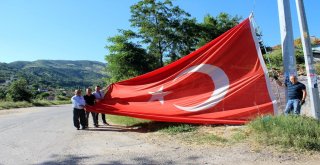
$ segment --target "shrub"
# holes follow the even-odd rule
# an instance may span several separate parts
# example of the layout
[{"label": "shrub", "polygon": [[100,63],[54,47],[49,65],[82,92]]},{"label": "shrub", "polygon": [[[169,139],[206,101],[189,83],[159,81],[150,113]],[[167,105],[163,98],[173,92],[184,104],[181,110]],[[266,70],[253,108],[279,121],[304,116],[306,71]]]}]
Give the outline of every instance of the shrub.
[{"label": "shrub", "polygon": [[36,97],[38,99],[42,100],[43,99],[47,99],[50,95],[50,94],[46,92],[41,92],[43,93],[39,93]]},{"label": "shrub", "polygon": [[315,150],[320,151],[320,122],[315,119],[303,116],[276,116],[274,117],[269,116],[265,117],[261,117],[249,123],[249,127],[258,141],[266,144],[279,145],[286,148],[290,148],[308,150]]},{"label": "shrub", "polygon": [[70,99],[70,97],[65,96],[61,95],[57,95],[55,99],[61,101],[71,100]]},{"label": "shrub", "polygon": [[28,85],[26,80],[24,79],[20,79],[15,81],[9,86],[6,97],[7,99],[15,102],[18,101],[26,101],[30,102],[32,97],[32,93],[31,92],[28,88]]}]

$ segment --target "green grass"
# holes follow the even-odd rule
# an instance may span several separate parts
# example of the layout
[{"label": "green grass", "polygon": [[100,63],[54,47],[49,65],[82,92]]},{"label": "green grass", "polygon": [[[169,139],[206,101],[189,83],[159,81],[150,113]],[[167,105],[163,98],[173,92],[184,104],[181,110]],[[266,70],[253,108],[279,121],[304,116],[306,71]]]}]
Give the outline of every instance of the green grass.
[{"label": "green grass", "polygon": [[313,150],[320,151],[320,122],[315,119],[303,116],[269,116],[265,117],[259,118],[248,124],[249,128],[252,132],[252,134],[258,142],[268,145],[276,145],[280,146],[284,148],[291,148],[297,150]]},{"label": "green grass", "polygon": [[158,122],[120,116],[108,115],[108,119],[113,123],[128,126],[139,127],[139,131],[148,132],[161,132],[174,137],[179,140],[184,141],[189,143],[219,145],[232,144],[245,142],[249,144],[252,142],[256,143],[262,146],[279,146],[284,149],[304,150],[311,150],[320,151],[320,122],[312,118],[301,116],[268,116],[259,118],[242,127],[233,128],[228,126],[207,126],[187,124],[176,123]]},{"label": "green grass", "polygon": [[191,132],[196,130],[197,128],[197,126],[188,124],[172,123],[164,122],[158,122],[129,117],[123,116],[112,115],[108,115],[108,120],[115,124],[123,125],[125,126],[140,127],[142,131],[149,132],[159,131],[164,132],[170,134],[175,134],[183,132]]},{"label": "green grass", "polygon": [[65,104],[69,104],[72,103],[68,100],[56,100],[52,101],[44,100],[33,100],[32,103],[34,106],[45,106],[56,105]]},{"label": "green grass", "polygon": [[175,134],[186,132],[193,132],[197,130],[197,126],[188,124],[172,124],[174,125],[169,125],[162,128],[161,131],[166,133],[174,135]]},{"label": "green grass", "polygon": [[65,101],[61,101],[57,100],[53,101],[43,100],[33,100],[32,102],[28,102],[24,101],[20,102],[4,101],[0,101],[0,110],[7,109],[18,108],[22,108],[36,106],[46,106],[55,105],[66,104],[70,104],[71,102],[69,100]]},{"label": "green grass", "polygon": [[113,123],[126,126],[133,126],[149,122],[151,121],[147,120],[146,120],[135,118],[123,116],[112,115],[108,115],[108,120],[112,122]]},{"label": "green grass", "polygon": [[247,133],[243,130],[238,130],[235,132],[234,133],[231,137],[229,141],[230,142],[234,142],[238,143],[236,142],[241,142],[245,140],[245,138],[246,140],[248,136]]},{"label": "green grass", "polygon": [[0,102],[0,110],[5,109],[20,108],[29,107],[33,106],[32,103],[26,102],[27,101],[17,102],[1,101]]}]

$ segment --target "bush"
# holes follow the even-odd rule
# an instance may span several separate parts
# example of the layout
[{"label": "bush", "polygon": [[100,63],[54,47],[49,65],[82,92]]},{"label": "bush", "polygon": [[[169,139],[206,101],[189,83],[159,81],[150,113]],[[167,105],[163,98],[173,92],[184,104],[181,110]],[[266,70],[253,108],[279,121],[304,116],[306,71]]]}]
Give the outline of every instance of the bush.
[{"label": "bush", "polygon": [[46,92],[41,92],[43,93],[39,93],[36,97],[38,99],[42,100],[43,99],[47,99],[50,95],[50,94]]},{"label": "bush", "polygon": [[[278,68],[282,66],[283,66],[282,59],[282,53],[280,48],[279,50],[275,50],[271,53],[270,54],[266,54],[263,56],[267,66],[270,67],[272,67],[270,66]],[[269,62],[270,59],[270,64]]]},{"label": "bush", "polygon": [[266,117],[262,117],[255,120],[249,123],[249,127],[258,141],[270,145],[279,145],[286,148],[292,148],[300,150],[315,150],[320,151],[320,122],[315,119],[303,116],[276,116],[272,117],[268,116]]},{"label": "bush", "polygon": [[24,79],[20,79],[15,81],[9,86],[6,97],[8,100],[16,102],[17,101],[26,101],[30,102],[32,97],[33,96],[31,92],[28,88],[28,85],[26,80]]},{"label": "bush", "polygon": [[5,88],[0,88],[0,100],[6,99],[5,98],[7,93],[6,92]]},{"label": "bush", "polygon": [[[272,67],[279,68],[283,67],[282,54],[282,50],[280,49],[276,49],[278,50],[274,50],[272,53],[268,54],[264,54],[264,60],[266,64],[270,69],[271,65]],[[299,49],[298,48],[295,52],[296,62],[296,64],[304,64],[304,58],[303,51]],[[270,59],[270,64],[269,62]]]},{"label": "bush", "polygon": [[70,99],[70,97],[65,96],[61,95],[57,95],[55,99],[61,101],[71,100]]}]

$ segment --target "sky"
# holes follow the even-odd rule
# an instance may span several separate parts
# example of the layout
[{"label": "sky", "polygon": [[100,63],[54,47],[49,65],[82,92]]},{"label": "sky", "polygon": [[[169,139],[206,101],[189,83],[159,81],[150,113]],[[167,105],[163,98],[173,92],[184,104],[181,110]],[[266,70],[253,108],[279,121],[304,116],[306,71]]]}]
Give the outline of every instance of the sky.
[{"label": "sky", "polygon": [[[130,29],[130,6],[138,2],[138,0],[0,0],[0,62],[27,61],[32,61],[41,59],[58,60],[92,60],[105,62],[105,55],[109,52],[104,48],[107,44],[107,38],[118,34],[118,29]],[[215,16],[222,12],[228,13],[232,16],[239,16],[245,19],[253,12],[255,21],[262,31],[265,45],[272,46],[279,44],[281,40],[280,35],[277,0],[174,0],[173,3],[189,13],[201,23],[204,16],[208,14]],[[310,35],[320,37],[320,0],[304,0],[305,7]],[[296,8],[295,4],[295,0],[290,0],[291,13],[293,26],[294,38],[300,37],[299,27]]]}]

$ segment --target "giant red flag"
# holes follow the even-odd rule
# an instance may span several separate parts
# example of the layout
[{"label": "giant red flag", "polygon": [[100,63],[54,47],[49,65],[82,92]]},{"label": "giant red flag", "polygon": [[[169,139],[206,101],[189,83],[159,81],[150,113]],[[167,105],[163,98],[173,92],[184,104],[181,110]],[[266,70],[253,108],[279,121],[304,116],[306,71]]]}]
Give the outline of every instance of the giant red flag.
[{"label": "giant red flag", "polygon": [[192,53],[166,66],[146,74],[127,80],[110,85],[108,90],[104,99],[93,107],[89,107],[89,110],[101,113],[129,116],[159,121],[192,123],[215,124],[242,124],[260,115],[267,114],[273,114],[275,110],[275,101],[272,96],[271,89],[268,78],[266,74],[267,71],[262,57],[260,49],[255,37],[255,33],[248,18],[238,25]]}]

